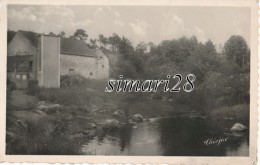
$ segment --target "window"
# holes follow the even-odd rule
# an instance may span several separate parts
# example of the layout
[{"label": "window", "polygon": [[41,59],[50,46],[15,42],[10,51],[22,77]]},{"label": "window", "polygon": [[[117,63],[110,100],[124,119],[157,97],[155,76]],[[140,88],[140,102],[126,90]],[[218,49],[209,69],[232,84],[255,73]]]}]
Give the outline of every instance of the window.
[{"label": "window", "polygon": [[29,61],[29,71],[32,71],[33,66],[33,62],[31,61]]},{"label": "window", "polygon": [[102,65],[102,68],[104,68],[104,65]]},{"label": "window", "polygon": [[22,75],[22,79],[25,80],[27,79],[27,76],[26,75]]},{"label": "window", "polygon": [[69,74],[72,74],[76,71],[74,69],[69,69]]},{"label": "window", "polygon": [[20,75],[16,75],[16,79],[20,79],[22,77]]},{"label": "window", "polygon": [[93,74],[93,72],[90,72],[91,77]]}]

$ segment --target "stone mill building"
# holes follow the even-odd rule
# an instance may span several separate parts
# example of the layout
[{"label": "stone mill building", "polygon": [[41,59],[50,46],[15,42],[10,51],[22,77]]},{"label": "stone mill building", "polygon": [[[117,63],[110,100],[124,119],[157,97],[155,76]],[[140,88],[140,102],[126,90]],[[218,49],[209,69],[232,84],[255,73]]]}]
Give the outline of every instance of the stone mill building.
[{"label": "stone mill building", "polygon": [[22,89],[27,88],[28,82],[30,80],[38,80],[38,85],[41,87],[49,87],[60,88],[60,77],[63,75],[79,74],[90,79],[109,79],[109,63],[108,59],[101,50],[95,49],[91,49],[84,41],[73,39],[38,34],[33,32],[23,31],[19,31],[8,40],[7,59],[7,75],[9,80],[15,83],[16,87]]}]

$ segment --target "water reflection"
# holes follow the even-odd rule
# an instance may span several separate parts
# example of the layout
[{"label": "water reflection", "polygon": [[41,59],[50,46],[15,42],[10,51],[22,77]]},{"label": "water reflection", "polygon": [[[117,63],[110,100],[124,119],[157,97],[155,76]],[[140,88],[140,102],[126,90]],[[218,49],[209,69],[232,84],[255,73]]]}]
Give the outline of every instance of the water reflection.
[{"label": "water reflection", "polygon": [[[138,128],[134,128],[130,125],[123,126],[120,130],[106,134],[103,139],[94,139],[82,147],[82,151],[84,154],[107,155],[135,155],[150,156],[154,155],[177,156],[248,156],[249,153],[248,148],[249,148],[248,133],[243,133],[239,135],[235,134],[224,129],[222,125],[227,125],[228,128],[231,124],[229,121],[220,121],[217,123],[213,123],[204,119],[195,119],[185,118],[178,117],[180,118],[167,118],[159,120],[155,120],[138,124]],[[228,138],[228,140],[218,145],[217,144],[205,145],[204,141],[210,138]]]}]

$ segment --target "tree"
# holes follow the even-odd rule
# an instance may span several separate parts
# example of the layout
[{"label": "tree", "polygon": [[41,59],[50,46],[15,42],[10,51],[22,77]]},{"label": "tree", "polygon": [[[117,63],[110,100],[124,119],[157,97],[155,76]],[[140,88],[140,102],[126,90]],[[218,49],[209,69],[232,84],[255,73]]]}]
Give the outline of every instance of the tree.
[{"label": "tree", "polygon": [[111,45],[112,51],[115,52],[113,51],[118,51],[118,47],[121,40],[121,38],[115,33],[113,33],[111,37],[108,38],[109,45],[110,43]]},{"label": "tree", "polygon": [[97,43],[97,39],[90,39],[90,47],[93,48],[97,48],[97,44],[95,43]]},{"label": "tree", "polygon": [[51,32],[48,34],[51,36],[57,36],[55,33]]},{"label": "tree", "polygon": [[121,41],[118,43],[118,53],[120,53],[126,60],[130,55],[134,54],[134,49],[131,43],[126,37],[122,37]]},{"label": "tree", "polygon": [[147,50],[149,53],[154,51],[154,50],[156,47],[156,45],[152,42],[148,42],[147,46]]},{"label": "tree", "polygon": [[107,42],[108,44],[108,39],[106,37],[105,38],[103,34],[100,34],[99,37],[98,41],[100,45],[98,46],[101,48],[105,46],[106,46]]},{"label": "tree", "polygon": [[77,29],[73,36],[72,37],[72,38],[80,40],[87,41],[88,35],[85,30],[81,29]]},{"label": "tree", "polygon": [[205,44],[205,54],[206,52],[207,56],[211,56],[211,58],[216,58],[217,52],[215,46],[211,40],[208,40]]},{"label": "tree", "polygon": [[144,42],[140,42],[136,47],[136,52],[141,55],[145,55],[143,54],[147,53],[147,44]]},{"label": "tree", "polygon": [[60,37],[65,38],[65,33],[66,32],[62,31],[57,35]]},{"label": "tree", "polygon": [[120,55],[117,62],[117,68],[121,68],[115,72],[117,73],[115,74],[123,74],[125,78],[135,78],[142,74],[143,72],[143,65],[141,57],[137,55],[132,44],[127,38],[123,36],[119,43],[118,42],[117,49],[119,50],[117,50]]},{"label": "tree", "polygon": [[228,61],[235,63],[239,66],[244,70],[245,66],[248,62],[249,64],[249,49],[245,40],[242,36],[237,35],[233,35],[227,40],[224,46],[224,54],[225,54]]},{"label": "tree", "polygon": [[207,72],[212,71],[217,71],[215,70],[219,68],[219,58],[217,57],[217,53],[214,45],[212,41],[210,40],[208,40],[205,44],[199,43],[195,50],[192,54],[188,57],[186,66],[190,71],[191,72],[197,76],[196,80],[203,81]]},{"label": "tree", "polygon": [[198,45],[199,44],[197,39],[196,36],[192,36],[190,39],[190,43],[189,46],[190,44],[190,49],[191,51],[195,51]]}]

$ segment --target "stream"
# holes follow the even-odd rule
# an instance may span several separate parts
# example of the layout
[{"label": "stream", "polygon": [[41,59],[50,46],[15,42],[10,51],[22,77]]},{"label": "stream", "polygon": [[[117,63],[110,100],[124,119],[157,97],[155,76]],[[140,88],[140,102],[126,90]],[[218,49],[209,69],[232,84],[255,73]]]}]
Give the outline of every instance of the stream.
[{"label": "stream", "polygon": [[[90,155],[122,155],[145,156],[200,156],[249,156],[249,133],[247,132],[232,133],[228,129],[236,122],[232,120],[221,120],[213,121],[206,118],[173,117],[168,118],[154,119],[140,123],[135,126],[128,124],[122,126],[119,130],[107,133],[102,139],[97,137],[82,146],[81,151],[83,154]],[[206,145],[205,141],[209,139],[227,139],[219,144],[210,144]]]}]

